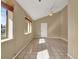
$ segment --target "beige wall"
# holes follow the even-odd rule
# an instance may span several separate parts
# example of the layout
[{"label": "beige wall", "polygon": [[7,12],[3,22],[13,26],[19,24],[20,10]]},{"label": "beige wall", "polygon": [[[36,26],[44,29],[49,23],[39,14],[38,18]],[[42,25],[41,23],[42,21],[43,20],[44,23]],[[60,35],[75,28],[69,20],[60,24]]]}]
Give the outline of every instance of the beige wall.
[{"label": "beige wall", "polygon": [[67,39],[68,39],[68,13],[67,15],[68,11],[67,7],[66,7],[62,10],[61,15],[60,23],[61,25],[61,36],[60,37]]},{"label": "beige wall", "polygon": [[27,35],[24,34],[24,26],[25,22],[24,24],[25,18],[23,17],[27,16],[22,8],[15,2],[14,3],[14,19],[13,20],[14,26],[13,31],[14,29],[13,34],[13,39],[5,42],[1,43],[1,56],[2,58],[0,59],[12,59],[12,58],[23,46],[27,45],[28,42],[31,41],[31,40],[33,37],[32,33],[31,33]]},{"label": "beige wall", "polygon": [[78,50],[77,52],[78,47],[77,46],[78,42],[77,33],[78,33],[77,28],[77,26],[78,22],[77,24],[78,20],[77,17],[78,19],[78,14],[77,16],[78,12],[78,11],[77,7],[78,9],[77,4],[78,3],[77,0],[69,0],[68,11],[68,53],[71,57],[72,56],[73,59],[79,59],[77,58],[77,54]]},{"label": "beige wall", "polygon": [[34,33],[36,38],[41,36],[40,34],[41,32],[41,28],[40,30],[41,23],[47,23],[48,25],[48,37],[56,37],[65,38],[63,39],[67,40],[67,19],[68,21],[67,17],[68,19],[67,14],[67,7],[65,7],[61,12],[54,14],[52,15],[54,16],[48,16],[41,19],[35,21],[34,24],[35,29]]}]

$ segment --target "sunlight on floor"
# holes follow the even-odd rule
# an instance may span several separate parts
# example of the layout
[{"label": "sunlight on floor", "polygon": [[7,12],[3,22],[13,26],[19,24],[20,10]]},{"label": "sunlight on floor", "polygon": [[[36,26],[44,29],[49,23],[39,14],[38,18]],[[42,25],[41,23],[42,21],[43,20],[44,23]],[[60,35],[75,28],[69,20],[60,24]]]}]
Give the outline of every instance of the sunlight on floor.
[{"label": "sunlight on floor", "polygon": [[49,59],[49,54],[47,49],[42,51],[41,51],[37,53],[37,59]]},{"label": "sunlight on floor", "polygon": [[45,43],[45,39],[39,39],[39,44],[44,43]]}]

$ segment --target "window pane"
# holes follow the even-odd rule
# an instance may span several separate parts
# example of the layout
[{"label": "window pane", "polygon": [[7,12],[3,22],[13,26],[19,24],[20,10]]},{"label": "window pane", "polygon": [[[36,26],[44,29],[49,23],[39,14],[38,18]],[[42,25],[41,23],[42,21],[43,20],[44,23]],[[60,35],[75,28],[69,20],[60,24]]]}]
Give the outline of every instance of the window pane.
[{"label": "window pane", "polygon": [[5,8],[1,7],[1,38],[6,38],[6,27],[7,15],[7,10]]},{"label": "window pane", "polygon": [[28,33],[28,24],[25,20],[25,24],[24,33]]},{"label": "window pane", "polygon": [[31,33],[32,31],[31,22],[27,21],[25,21],[25,24],[24,33]]},{"label": "window pane", "polygon": [[28,24],[28,31],[30,34],[32,30],[31,23],[30,21]]}]

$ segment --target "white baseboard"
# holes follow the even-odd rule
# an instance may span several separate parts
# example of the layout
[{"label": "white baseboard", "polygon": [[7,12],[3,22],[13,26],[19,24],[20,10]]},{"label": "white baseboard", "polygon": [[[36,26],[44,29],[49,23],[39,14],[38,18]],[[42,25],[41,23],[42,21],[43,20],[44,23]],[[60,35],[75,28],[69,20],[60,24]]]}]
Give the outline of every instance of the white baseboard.
[{"label": "white baseboard", "polygon": [[68,59],[73,59],[73,58],[70,54],[66,54],[68,55]]},{"label": "white baseboard", "polygon": [[[68,42],[68,40],[64,38],[60,37],[53,37],[51,38],[55,38],[63,40],[67,42]],[[49,38],[50,38],[50,37],[49,36]]]},{"label": "white baseboard", "polygon": [[60,37],[37,37],[34,39],[45,38],[51,38],[51,39],[55,38],[63,40],[66,42],[68,42],[68,40],[64,38]]},{"label": "white baseboard", "polygon": [[24,46],[23,47],[23,48],[18,51],[18,53],[11,59],[16,59],[16,58],[27,46],[32,40],[32,39]]},{"label": "white baseboard", "polygon": [[68,42],[68,40],[64,38],[60,37],[47,37],[50,38],[55,38],[63,40],[66,42]]},{"label": "white baseboard", "polygon": [[47,38],[53,38],[51,39],[55,38],[63,40],[67,42],[68,42],[68,40],[64,38],[60,37],[44,37]]}]

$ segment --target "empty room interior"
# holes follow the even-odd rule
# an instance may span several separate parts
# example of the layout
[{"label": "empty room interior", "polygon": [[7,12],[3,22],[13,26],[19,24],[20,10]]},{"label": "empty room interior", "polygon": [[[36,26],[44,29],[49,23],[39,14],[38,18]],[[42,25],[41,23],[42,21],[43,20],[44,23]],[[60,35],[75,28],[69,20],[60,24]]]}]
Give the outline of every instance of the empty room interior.
[{"label": "empty room interior", "polygon": [[77,0],[1,0],[1,59],[78,59],[77,52],[78,52],[77,49],[77,18],[78,18],[77,15],[78,11],[77,6]]}]

